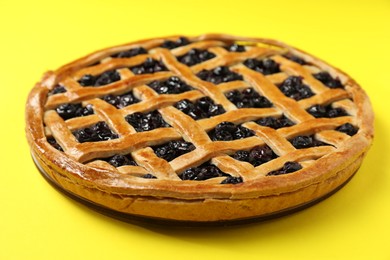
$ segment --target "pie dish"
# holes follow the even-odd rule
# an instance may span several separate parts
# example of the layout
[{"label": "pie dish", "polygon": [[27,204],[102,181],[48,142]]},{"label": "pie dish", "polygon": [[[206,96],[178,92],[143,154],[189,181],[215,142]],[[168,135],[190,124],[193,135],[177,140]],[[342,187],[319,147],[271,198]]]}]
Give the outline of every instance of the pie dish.
[{"label": "pie dish", "polygon": [[174,36],[144,40],[101,50],[70,63],[54,71],[47,72],[31,91],[26,104],[26,133],[34,161],[48,179],[58,187],[78,198],[94,205],[125,216],[179,222],[217,223],[273,216],[313,203],[327,196],[345,184],[358,169],[372,142],[373,136],[373,114],[368,97],[359,85],[346,74],[315,57],[279,41],[217,34],[208,34],[195,37]]}]

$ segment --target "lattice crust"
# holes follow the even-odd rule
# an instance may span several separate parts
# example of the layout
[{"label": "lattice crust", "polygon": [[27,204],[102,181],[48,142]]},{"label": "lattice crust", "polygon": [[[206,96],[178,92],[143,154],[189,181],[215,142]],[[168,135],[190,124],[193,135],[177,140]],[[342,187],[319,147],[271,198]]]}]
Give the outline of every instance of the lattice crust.
[{"label": "lattice crust", "polygon": [[[194,186],[192,193],[204,193],[203,185],[211,192],[222,190],[228,194],[232,193],[229,189],[247,185],[270,182],[274,188],[278,180],[283,183],[292,176],[306,173],[305,169],[315,168],[319,160],[340,154],[349,141],[373,135],[368,125],[372,119],[364,116],[365,96],[355,82],[339,71],[308,55],[281,43],[265,40],[240,38],[221,35],[208,35],[188,39],[191,43],[170,50],[158,47],[167,39],[175,41],[179,38],[155,39],[107,49],[93,54],[68,65],[49,75],[40,85],[43,119],[40,124],[44,134],[41,140],[53,137],[63,150],[59,151],[42,141],[44,146],[57,158],[58,167],[63,167],[61,160],[85,170],[85,175],[78,173],[84,180],[93,179],[102,185],[116,186],[118,192],[130,187],[148,194],[147,190],[155,187],[180,193],[186,188]],[[210,118],[195,120],[173,106],[182,99],[194,101],[206,96],[222,106],[225,112]],[[183,181],[179,176],[187,169],[198,166],[209,161],[225,173],[234,177],[242,177],[243,184],[220,184],[227,176],[200,181]],[[245,89],[252,88],[271,102],[273,107],[261,108],[238,108],[224,96],[228,91]],[[225,120],[253,130],[254,136],[230,141],[212,141],[207,133]],[[169,126],[139,133],[125,120],[126,116],[137,112],[146,113],[154,110],[158,111]],[[78,142],[72,132],[95,124],[104,121],[119,138],[97,142]],[[193,143],[195,149],[168,162],[158,157],[150,147],[181,139]],[[278,157],[256,167],[246,162],[233,159],[231,155],[240,150],[247,150],[264,145],[269,146]],[[290,76],[299,76],[315,95],[298,101],[284,95],[278,86]],[[194,89],[178,94],[159,94],[147,85],[155,80],[165,80],[174,75]],[[230,71],[240,74],[244,79],[222,83],[217,85],[199,78],[197,74],[203,70],[211,70],[226,65]],[[84,106],[91,105],[95,114],[63,120],[54,109],[65,103],[80,103]],[[121,80],[97,87],[80,85],[80,79],[87,74],[97,76],[109,70],[117,70]],[[280,72],[266,75],[247,67],[242,63],[248,59],[270,59],[279,64]],[[307,111],[312,105],[328,105],[343,108],[349,115],[333,118],[316,118]],[[194,48],[211,52],[215,57],[189,67],[178,61],[177,57],[184,55]],[[141,101],[119,109],[100,99],[107,94],[119,95],[130,92]],[[148,57],[161,62],[167,70],[154,73],[135,75],[130,68],[142,64]],[[313,135],[318,140],[329,145],[296,150],[289,140],[300,135]],[[276,117],[287,116],[295,125],[276,129],[259,125],[254,121],[267,117]],[[102,159],[119,154],[131,156],[138,165],[114,167]],[[330,88],[312,75],[324,70],[341,81],[343,88]],[[276,176],[266,176],[270,172],[280,169],[289,161],[300,163],[303,168],[297,172]],[[141,46],[148,52],[128,58],[112,58],[112,54]],[[359,131],[356,135],[350,136],[335,129],[346,123],[354,125]],[[245,52],[229,52],[225,47],[237,42],[245,47]],[[56,85],[62,85],[67,92],[47,95]],[[288,59],[286,55],[296,55],[307,62],[303,65]],[[157,178],[151,179],[140,178],[149,173]],[[107,175],[116,181],[108,181]]]}]

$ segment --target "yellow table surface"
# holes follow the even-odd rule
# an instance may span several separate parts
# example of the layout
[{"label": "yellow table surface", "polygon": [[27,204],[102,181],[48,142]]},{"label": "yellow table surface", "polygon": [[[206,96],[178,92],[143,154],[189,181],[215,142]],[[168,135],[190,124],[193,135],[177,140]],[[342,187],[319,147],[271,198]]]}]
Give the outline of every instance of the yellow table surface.
[{"label": "yellow table surface", "polygon": [[[103,1],[28,1],[0,0],[0,82],[2,93],[0,97],[1,128],[0,215],[0,259],[390,259],[390,147],[389,143],[390,119],[390,68],[389,64],[390,28],[390,0],[354,1],[280,1],[228,1],[148,1],[144,0],[134,1],[117,0]],[[288,216],[255,224],[223,228],[192,229],[142,226],[125,223],[99,214],[57,192],[41,176],[32,162],[24,133],[24,104],[29,91],[45,71],[56,68],[94,50],[139,39],[175,34],[196,35],[206,32],[220,32],[248,36],[276,38],[305,50],[344,70],[360,83],[370,96],[376,115],[376,135],[374,143],[360,170],[346,186],[330,198],[310,208]]]}]

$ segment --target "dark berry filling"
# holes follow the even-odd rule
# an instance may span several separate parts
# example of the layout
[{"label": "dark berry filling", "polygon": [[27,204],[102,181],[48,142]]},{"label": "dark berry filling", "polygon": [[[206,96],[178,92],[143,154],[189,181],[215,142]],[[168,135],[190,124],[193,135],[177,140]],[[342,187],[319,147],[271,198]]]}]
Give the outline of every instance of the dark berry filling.
[{"label": "dark berry filling", "polygon": [[178,47],[183,46],[190,44],[190,42],[187,38],[183,37],[181,37],[175,41],[167,40],[163,42],[163,43],[160,47],[169,49],[173,49]]},{"label": "dark berry filling", "polygon": [[357,128],[351,124],[350,123],[346,123],[336,128],[337,131],[342,132],[350,136],[351,136],[355,135],[358,131],[358,128]]},{"label": "dark berry filling", "polygon": [[54,137],[48,137],[47,139],[48,143],[56,149],[63,152],[64,151],[62,147],[58,144]]},{"label": "dark berry filling", "polygon": [[65,87],[61,85],[57,84],[51,91],[49,91],[48,95],[51,96],[49,95],[53,95],[61,93],[65,93],[66,91]]},{"label": "dark berry filling", "polygon": [[269,59],[264,59],[260,60],[254,59],[248,59],[244,61],[244,65],[251,69],[261,73],[265,75],[268,75],[280,72],[279,64],[274,61],[275,60]]},{"label": "dark berry filling", "polygon": [[192,151],[196,148],[195,147],[192,143],[183,141],[184,140],[178,140],[176,141],[171,141],[162,145],[153,147],[152,148],[157,156],[167,161],[170,161],[182,155]]},{"label": "dark berry filling", "polygon": [[200,71],[197,75],[200,79],[210,82],[214,84],[221,84],[219,83],[234,81],[239,80],[243,80],[242,76],[234,72],[230,71],[230,69],[226,66],[222,66],[218,67],[214,68],[216,69],[208,70],[204,70]]},{"label": "dark berry filling", "polygon": [[136,56],[142,54],[147,54],[147,50],[142,47],[137,47],[139,48],[134,48],[124,51],[122,51],[118,53],[111,55],[111,57],[116,58],[128,58]]},{"label": "dark berry filling", "polygon": [[272,103],[266,98],[264,96],[260,96],[258,92],[257,92],[252,88],[248,88],[241,91],[241,92],[238,90],[234,90],[226,93],[225,95],[229,100],[230,101],[235,104],[237,108],[263,108],[272,107]]},{"label": "dark berry filling", "polygon": [[287,54],[283,56],[288,59],[301,65],[304,65],[308,64],[305,60],[299,57],[292,54]]},{"label": "dark berry filling", "polygon": [[178,176],[183,180],[194,180],[199,181],[206,180],[212,178],[225,176],[229,176],[229,175],[223,172],[218,168],[214,165],[213,165],[208,162],[207,162],[199,166],[187,169],[180,175]]},{"label": "dark berry filling", "polygon": [[294,123],[289,119],[284,116],[283,116],[279,118],[269,117],[262,118],[256,121],[255,122],[260,125],[273,128],[273,129],[277,129],[294,125]]},{"label": "dark berry filling", "polygon": [[311,136],[297,136],[289,140],[292,145],[297,149],[301,149],[319,146],[322,146],[329,145],[329,144],[316,140],[313,135]]},{"label": "dark berry filling", "polygon": [[299,163],[293,162],[286,162],[282,168],[278,170],[272,171],[267,174],[267,176],[272,176],[286,174],[298,171],[298,170],[302,169],[302,167]]},{"label": "dark berry filling", "polygon": [[314,105],[307,109],[307,112],[317,118],[323,118],[323,117],[327,118],[331,118],[344,116],[348,116],[348,113],[342,108],[334,108],[330,105],[325,106],[319,105]]},{"label": "dark berry filling", "polygon": [[334,79],[328,72],[323,71],[312,75],[316,78],[316,79],[322,82],[322,83],[330,88],[343,88],[343,86],[341,82],[338,78]]},{"label": "dark berry filling", "polygon": [[215,104],[213,100],[209,97],[204,97],[197,100],[193,103],[187,99],[182,100],[176,103],[174,106],[181,111],[196,120],[213,117],[214,116],[225,113],[225,111],[223,107],[219,104]]},{"label": "dark berry filling", "polygon": [[81,86],[100,86],[107,85],[120,80],[121,78],[119,73],[115,70],[110,70],[96,76],[90,75],[92,74],[87,74],[80,78],[78,81]]},{"label": "dark berry filling", "polygon": [[235,184],[242,183],[243,181],[242,177],[228,176],[226,179],[221,182],[221,184]]},{"label": "dark berry filling", "polygon": [[244,52],[246,51],[245,46],[237,44],[233,44],[224,48],[226,49],[226,50],[230,52]]},{"label": "dark berry filling", "polygon": [[74,104],[70,103],[66,103],[68,104],[63,104],[59,106],[55,109],[58,114],[65,120],[72,118],[85,116],[90,115],[94,113],[92,106],[93,105],[88,105],[84,107],[82,107],[81,103]]},{"label": "dark berry filling", "polygon": [[192,87],[188,85],[179,78],[175,76],[173,76],[163,81],[154,81],[148,84],[148,86],[152,88],[155,91],[160,94],[177,94],[192,90],[193,89]]},{"label": "dark berry filling", "polygon": [[160,113],[157,110],[146,113],[137,112],[133,114],[131,114],[126,116],[125,119],[130,125],[132,125],[137,132],[149,131],[157,128],[164,127],[169,127],[169,126],[163,119]]},{"label": "dark berry filling", "polygon": [[80,143],[89,142],[105,141],[118,138],[118,135],[112,132],[112,131],[109,127],[105,122],[101,121],[92,126],[74,131],[73,134]]},{"label": "dark berry filling", "polygon": [[290,98],[297,100],[297,101],[303,99],[308,98],[314,95],[314,94],[311,90],[307,85],[303,84],[302,77],[294,76],[289,76],[288,78],[283,81],[283,83],[278,86],[281,91],[282,91],[284,95]]},{"label": "dark berry filling", "polygon": [[130,68],[130,69],[133,73],[137,75],[142,74],[149,74],[162,71],[167,71],[167,69],[164,64],[160,61],[155,60],[149,57],[149,58],[146,59],[144,63],[141,64]]},{"label": "dark berry filling", "polygon": [[240,139],[249,137],[254,135],[253,131],[240,125],[236,125],[230,122],[222,122],[219,124],[212,130],[208,133],[209,137],[214,141],[228,141]]},{"label": "dark berry filling", "polygon": [[188,66],[192,66],[196,64],[200,63],[213,58],[215,57],[215,54],[212,53],[206,50],[202,50],[194,48],[184,55],[178,57],[177,59],[182,63]]},{"label": "dark berry filling", "polygon": [[102,97],[103,100],[119,109],[123,108],[129,105],[136,103],[138,103],[140,100],[133,96],[132,92],[129,92],[121,95],[114,95],[110,94]]},{"label": "dark berry filling", "polygon": [[157,179],[157,177],[149,173],[144,175],[143,174],[142,178],[149,179]]},{"label": "dark berry filling", "polygon": [[241,150],[232,155],[233,158],[240,161],[243,161],[251,163],[255,167],[267,162],[271,160],[276,158],[277,156],[272,150],[269,146],[265,145],[263,146],[257,146],[248,151]]},{"label": "dark berry filling", "polygon": [[136,162],[134,161],[130,155],[120,155],[118,154],[111,157],[102,159],[100,159],[106,161],[110,164],[115,167],[118,167],[128,165],[137,166]]}]

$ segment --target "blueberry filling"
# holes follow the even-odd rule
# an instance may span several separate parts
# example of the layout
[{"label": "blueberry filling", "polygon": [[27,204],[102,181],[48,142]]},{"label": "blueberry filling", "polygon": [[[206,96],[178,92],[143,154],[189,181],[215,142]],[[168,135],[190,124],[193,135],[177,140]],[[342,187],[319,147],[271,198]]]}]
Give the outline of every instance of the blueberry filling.
[{"label": "blueberry filling", "polygon": [[229,176],[220,183],[222,184],[235,184],[242,183],[243,181],[242,177]]},{"label": "blueberry filling", "polygon": [[327,118],[331,118],[344,116],[348,116],[348,113],[342,108],[334,108],[330,105],[325,106],[319,105],[314,105],[307,109],[307,112],[317,118],[323,118],[323,117]]},{"label": "blueberry filling", "polygon": [[118,167],[128,165],[137,166],[136,162],[134,161],[130,155],[120,155],[118,154],[111,157],[102,159],[102,160],[106,161],[111,165],[115,167]]},{"label": "blueberry filling", "polygon": [[142,74],[149,74],[162,71],[167,71],[167,69],[164,64],[160,61],[155,60],[149,57],[149,58],[146,59],[144,63],[141,64],[130,68],[130,69],[133,73],[137,75]]},{"label": "blueberry filling", "polygon": [[89,127],[77,130],[73,132],[73,134],[80,143],[89,142],[105,141],[118,138],[118,135],[112,132],[108,125],[105,122],[101,121],[97,123],[96,124]]},{"label": "blueberry filling", "polygon": [[87,74],[80,78],[78,81],[81,86],[101,86],[113,83],[114,82],[119,81],[121,78],[119,73],[115,70],[110,70],[96,76],[90,75],[92,74]]},{"label": "blueberry filling", "polygon": [[157,179],[157,177],[149,173],[144,175],[143,174],[142,178],[147,179]]},{"label": "blueberry filling", "polygon": [[215,68],[211,70],[204,70],[200,71],[197,75],[200,79],[210,82],[214,84],[221,84],[219,83],[234,81],[239,80],[243,80],[242,76],[234,72],[230,71],[230,69],[226,66],[221,66]]},{"label": "blueberry filling", "polygon": [[290,120],[284,116],[277,118],[272,117],[268,117],[262,118],[256,121],[255,122],[260,125],[268,127],[275,129],[283,128],[284,127],[288,127],[294,125],[294,123]]},{"label": "blueberry filling", "polygon": [[313,135],[311,136],[297,136],[289,140],[290,143],[297,149],[301,149],[319,146],[322,146],[329,145],[329,144],[316,140]]},{"label": "blueberry filling", "polygon": [[61,85],[57,84],[51,91],[49,91],[48,95],[51,96],[49,95],[53,95],[61,93],[65,93],[66,91],[65,87]]},{"label": "blueberry filling", "polygon": [[188,85],[179,78],[175,76],[173,76],[163,81],[154,81],[148,84],[148,86],[152,88],[155,91],[160,94],[177,94],[192,90],[193,89],[192,87]]},{"label": "blueberry filling", "polygon": [[236,125],[230,122],[223,122],[219,124],[216,127],[208,133],[209,137],[214,141],[228,141],[240,139],[249,137],[254,135],[253,131],[240,125],[236,126]]},{"label": "blueberry filling", "polygon": [[129,105],[136,103],[138,103],[140,100],[133,96],[132,92],[129,92],[121,95],[114,95],[110,94],[102,97],[102,101],[103,100],[119,109],[123,108]]},{"label": "blueberry filling", "polygon": [[66,103],[68,104],[63,104],[59,106],[55,109],[59,116],[65,120],[72,118],[85,116],[90,115],[94,113],[92,106],[90,104],[84,107],[82,107],[81,103],[71,104],[73,103]]},{"label": "blueberry filling", "polygon": [[157,128],[164,127],[169,127],[169,126],[163,119],[160,113],[157,110],[146,113],[137,112],[133,114],[131,114],[126,116],[125,119],[130,125],[132,125],[137,132],[149,131]]},{"label": "blueberry filling", "polygon": [[267,174],[267,176],[272,176],[286,174],[298,171],[298,170],[302,169],[302,167],[299,163],[293,162],[286,162],[282,168],[278,170],[272,171]]},{"label": "blueberry filling", "polygon": [[245,52],[245,46],[237,44],[233,44],[224,48],[226,49],[226,50],[230,52]]},{"label": "blueberry filling", "polygon": [[183,141],[184,140],[178,140],[176,141],[171,141],[162,145],[153,147],[152,148],[157,156],[167,161],[170,161],[182,155],[192,151],[196,148],[195,147],[192,143]]},{"label": "blueberry filling", "polygon": [[252,88],[248,88],[241,91],[241,92],[238,90],[234,90],[226,93],[225,95],[232,103],[236,105],[237,108],[263,108],[272,107],[272,103],[266,98],[264,96],[260,96],[258,92],[257,92]]},{"label": "blueberry filling", "polygon": [[314,94],[308,86],[303,83],[302,78],[303,77],[294,76],[290,76],[282,82],[278,87],[282,91],[284,95],[290,98],[297,100],[297,101],[303,99],[308,98],[314,95]]},{"label": "blueberry filling", "polygon": [[338,78],[334,79],[328,72],[323,71],[312,75],[315,77],[315,78],[330,88],[343,88],[343,86],[341,82]]},{"label": "blueberry filling", "polygon": [[194,180],[199,181],[206,180],[212,178],[220,177],[225,176],[229,176],[229,175],[223,172],[218,168],[214,165],[213,165],[208,162],[207,162],[199,166],[187,169],[181,174],[178,176],[183,180]]},{"label": "blueberry filling", "polygon": [[350,136],[351,136],[355,135],[358,131],[358,129],[356,127],[349,123],[346,123],[336,128],[337,131],[342,132]]},{"label": "blueberry filling", "polygon": [[265,75],[268,75],[280,72],[279,64],[274,61],[275,60],[269,59],[264,59],[260,60],[254,59],[248,59],[244,61],[244,65],[251,69],[261,73]]},{"label": "blueberry filling", "polygon": [[136,56],[142,54],[147,54],[147,50],[142,47],[136,47],[138,48],[133,48],[128,50],[119,52],[120,53],[116,53],[112,55],[111,56],[111,57],[116,58],[128,58]]},{"label": "blueberry filling", "polygon": [[169,49],[173,49],[178,47],[183,46],[190,44],[190,42],[187,38],[183,37],[181,37],[175,41],[167,40],[166,39],[160,47]]},{"label": "blueberry filling", "polygon": [[47,139],[48,143],[56,149],[63,152],[64,151],[62,147],[58,144],[54,137],[48,137]]},{"label": "blueberry filling", "polygon": [[240,150],[233,154],[232,157],[237,160],[251,163],[255,167],[272,160],[276,158],[277,157],[276,155],[269,146],[265,145],[263,146],[257,146],[253,148],[249,151]]},{"label": "blueberry filling", "polygon": [[221,114],[225,113],[225,111],[223,107],[219,104],[215,104],[213,100],[209,97],[204,97],[197,100],[193,103],[187,99],[181,100],[174,105],[177,109],[188,115],[195,120],[203,119],[204,118],[208,118]]},{"label": "blueberry filling", "polygon": [[308,64],[305,60],[299,57],[292,54],[287,54],[283,56],[288,59],[301,65],[304,65]]},{"label": "blueberry filling", "polygon": [[177,57],[178,61],[188,66],[192,66],[213,58],[215,57],[215,54],[212,53],[206,50],[202,50],[194,48],[184,55]]}]

